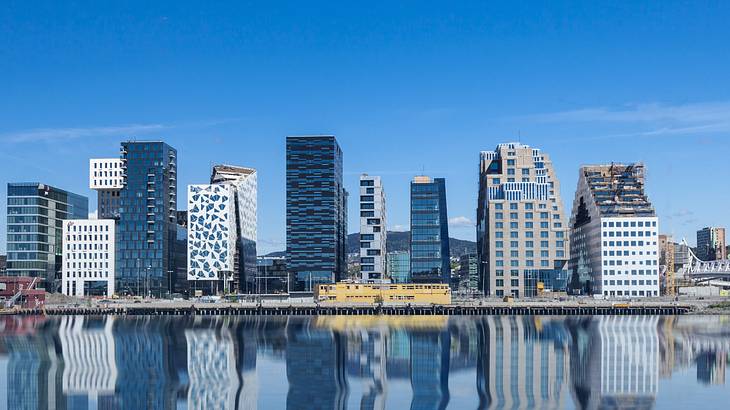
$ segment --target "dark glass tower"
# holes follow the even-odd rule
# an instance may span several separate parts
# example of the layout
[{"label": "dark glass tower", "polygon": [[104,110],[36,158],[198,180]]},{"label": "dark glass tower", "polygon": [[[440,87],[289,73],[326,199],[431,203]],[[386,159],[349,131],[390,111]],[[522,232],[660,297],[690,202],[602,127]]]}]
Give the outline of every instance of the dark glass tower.
[{"label": "dark glass tower", "polygon": [[47,291],[54,292],[60,289],[60,274],[62,267],[62,221],[68,219],[88,219],[88,201],[86,197],[36,182],[30,183],[8,183],[7,216],[7,275],[37,277],[44,281],[37,288],[45,287]]},{"label": "dark glass tower", "polygon": [[176,150],[162,142],[122,142],[121,155],[125,174],[124,185],[120,194],[120,215],[117,240],[116,287],[118,292],[124,294],[162,295],[174,286],[177,221]]},{"label": "dark glass tower", "polygon": [[411,280],[415,283],[450,283],[450,254],[445,180],[441,178],[432,179],[423,175],[415,178],[411,185]]},{"label": "dark glass tower", "polygon": [[311,292],[316,285],[322,283],[330,283],[340,280],[346,270],[346,241],[347,229],[346,218],[347,194],[342,184],[343,154],[334,136],[299,136],[287,138],[286,148],[287,172],[286,177],[287,267],[290,273],[290,292]]}]

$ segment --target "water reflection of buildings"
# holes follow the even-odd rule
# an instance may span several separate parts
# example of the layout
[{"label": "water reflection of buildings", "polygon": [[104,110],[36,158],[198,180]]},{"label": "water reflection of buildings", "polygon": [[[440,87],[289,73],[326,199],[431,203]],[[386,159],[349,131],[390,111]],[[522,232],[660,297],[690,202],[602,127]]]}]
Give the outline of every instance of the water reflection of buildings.
[{"label": "water reflection of buildings", "polygon": [[579,319],[569,325],[573,339],[571,350],[571,364],[573,375],[573,392],[576,405],[583,409],[626,408],[653,408],[658,390],[659,360],[658,317],[647,316],[607,317]]},{"label": "water reflection of buildings", "polygon": [[203,327],[195,327],[185,330],[185,338],[187,346],[187,376],[189,381],[187,403],[188,409],[255,409],[257,405],[257,388],[255,371],[256,357],[256,346],[254,337],[248,337],[248,332],[235,333],[240,327],[229,328],[215,320]]},{"label": "water reflection of buildings", "polygon": [[[406,318],[368,317],[196,317],[176,318],[132,318],[70,317],[27,324],[28,318],[0,318],[0,409],[70,408],[109,408],[196,409],[200,408],[379,409],[390,408],[433,409],[474,407],[477,403],[464,403],[466,393],[479,400],[478,408],[570,408],[570,398],[578,409],[627,408],[653,408],[660,381],[681,370],[696,370],[697,385],[725,384],[730,343],[727,318],[701,317],[518,317],[500,316],[461,318],[434,317]],[[288,387],[287,395],[275,393]]]},{"label": "water reflection of buildings", "polygon": [[117,377],[114,336],[112,330],[114,321],[113,317],[101,318],[85,318],[81,316],[69,316],[61,319],[58,333],[60,341],[64,366],[63,371],[62,387],[69,408],[83,408],[87,409],[112,408]]},{"label": "water reflection of buildings", "polygon": [[345,356],[343,340],[338,334],[327,329],[322,329],[311,326],[311,322],[306,321],[287,324],[287,345],[286,356],[287,378],[289,385],[287,400],[287,409],[345,409],[347,394],[347,384],[344,370]]},{"label": "water reflection of buildings", "polygon": [[477,372],[477,384],[480,397],[480,408],[563,408],[565,404],[565,393],[570,374],[567,331],[560,323],[542,322],[538,319],[529,317],[494,316],[485,318],[479,323],[480,331],[479,340],[482,347],[479,352]]},{"label": "water reflection of buildings", "polygon": [[56,353],[56,341],[53,337],[56,329],[53,323],[42,319],[26,317],[11,316],[0,318],[0,374],[0,409],[18,409],[63,408],[61,389],[61,379],[60,368],[62,364]]}]

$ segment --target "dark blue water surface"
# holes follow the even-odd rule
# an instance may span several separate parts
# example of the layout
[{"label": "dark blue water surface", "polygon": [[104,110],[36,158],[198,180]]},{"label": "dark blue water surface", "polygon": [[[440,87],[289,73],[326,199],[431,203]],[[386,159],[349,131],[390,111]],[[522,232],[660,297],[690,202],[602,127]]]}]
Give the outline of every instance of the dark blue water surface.
[{"label": "dark blue water surface", "polygon": [[55,318],[0,316],[0,409],[385,409],[568,408],[587,409],[730,409],[730,387],[726,380],[730,349],[730,316],[519,317],[513,316],[462,317],[422,316],[394,317],[61,317]]}]

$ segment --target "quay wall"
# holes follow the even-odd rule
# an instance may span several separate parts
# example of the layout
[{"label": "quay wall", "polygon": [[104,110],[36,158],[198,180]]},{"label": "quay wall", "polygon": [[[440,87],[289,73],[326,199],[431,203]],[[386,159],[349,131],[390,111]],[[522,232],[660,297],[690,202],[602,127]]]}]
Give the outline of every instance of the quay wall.
[{"label": "quay wall", "polygon": [[445,305],[421,306],[379,305],[363,306],[309,305],[274,306],[257,305],[253,306],[201,304],[188,306],[141,306],[137,305],[82,307],[51,307],[16,310],[1,312],[5,314],[34,315],[111,315],[132,316],[139,315],[162,316],[219,315],[242,316],[329,316],[340,315],[344,316],[381,315],[399,316],[414,315],[476,316],[487,315],[554,315],[558,316],[609,315],[681,315],[693,312],[693,306],[673,305],[618,306],[584,306],[580,305],[540,306],[517,306],[507,305],[473,306]]}]

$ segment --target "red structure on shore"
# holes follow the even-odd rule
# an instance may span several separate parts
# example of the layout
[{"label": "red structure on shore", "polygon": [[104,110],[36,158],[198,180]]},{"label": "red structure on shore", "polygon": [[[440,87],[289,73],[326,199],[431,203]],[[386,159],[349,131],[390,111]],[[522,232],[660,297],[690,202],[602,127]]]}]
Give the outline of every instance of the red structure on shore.
[{"label": "red structure on shore", "polygon": [[[5,307],[10,307],[17,305],[23,308],[31,308],[43,306],[45,303],[45,291],[34,288],[38,282],[37,278],[18,276],[0,276],[0,303]],[[10,306],[6,306],[9,302]]]}]

